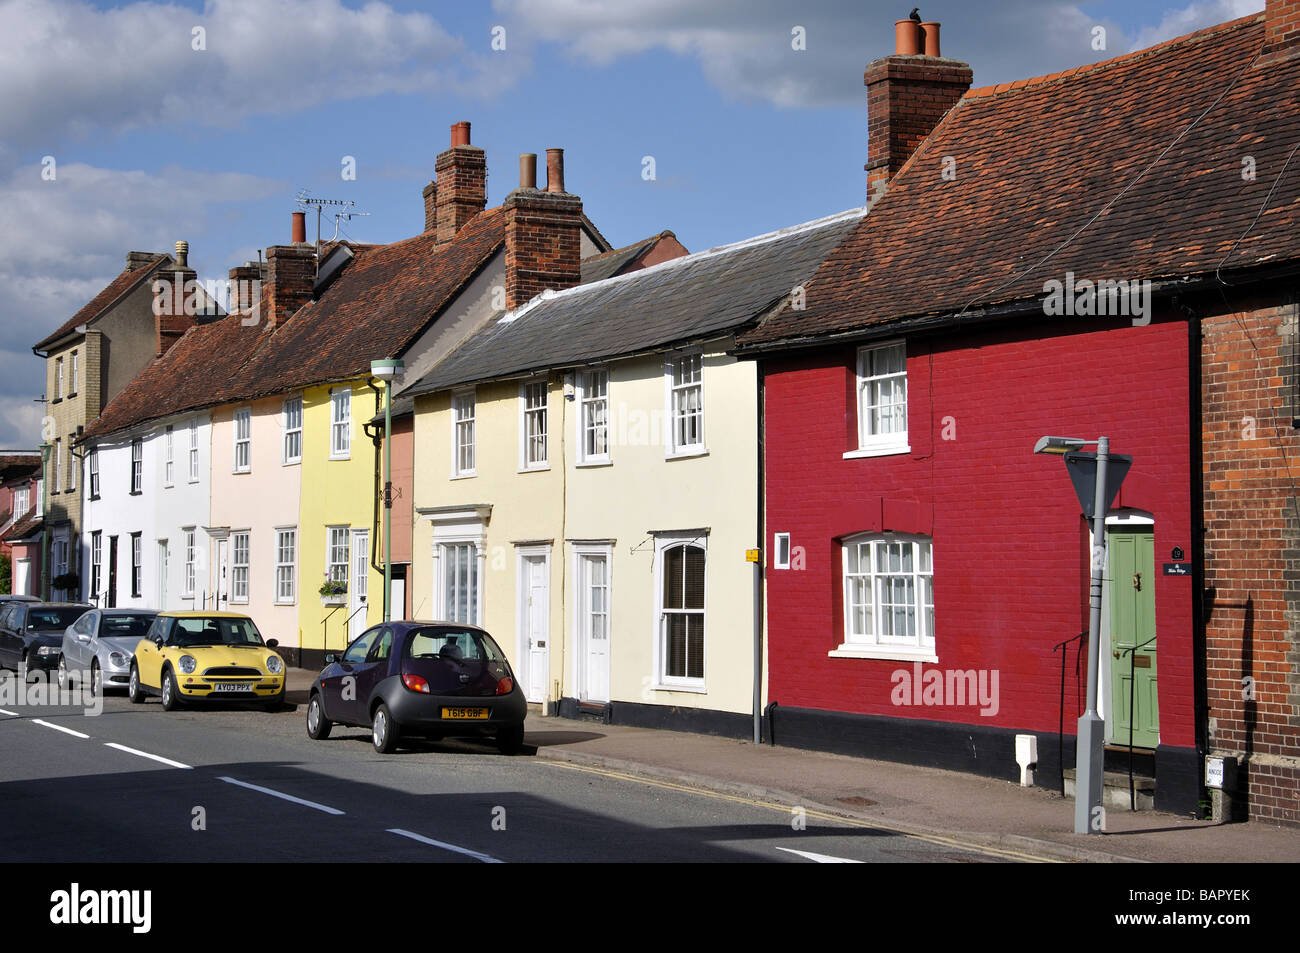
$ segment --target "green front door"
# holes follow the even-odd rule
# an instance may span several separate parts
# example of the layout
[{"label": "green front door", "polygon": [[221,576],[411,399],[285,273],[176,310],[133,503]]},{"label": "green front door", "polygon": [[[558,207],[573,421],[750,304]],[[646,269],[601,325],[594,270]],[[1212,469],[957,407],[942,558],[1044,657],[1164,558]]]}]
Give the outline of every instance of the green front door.
[{"label": "green front door", "polygon": [[[1110,624],[1111,704],[1108,714],[1109,737],[1113,744],[1128,745],[1131,725],[1133,747],[1156,748],[1158,741],[1157,642],[1151,641],[1155,635],[1154,586],[1155,582],[1153,536],[1150,532],[1111,532],[1108,537]],[[1124,650],[1148,643],[1130,654]]]}]

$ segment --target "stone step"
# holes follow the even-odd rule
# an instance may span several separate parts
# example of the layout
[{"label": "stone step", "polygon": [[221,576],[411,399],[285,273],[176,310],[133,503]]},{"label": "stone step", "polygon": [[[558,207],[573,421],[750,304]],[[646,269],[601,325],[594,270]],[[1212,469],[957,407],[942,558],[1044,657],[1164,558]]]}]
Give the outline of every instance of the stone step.
[{"label": "stone step", "polygon": [[[1103,778],[1102,804],[1108,809],[1131,810],[1128,774],[1112,771],[1105,771]],[[1135,775],[1133,781],[1136,811],[1154,810],[1154,796],[1156,784],[1154,779]],[[1076,769],[1067,768],[1064,772],[1066,798],[1074,798]]]}]

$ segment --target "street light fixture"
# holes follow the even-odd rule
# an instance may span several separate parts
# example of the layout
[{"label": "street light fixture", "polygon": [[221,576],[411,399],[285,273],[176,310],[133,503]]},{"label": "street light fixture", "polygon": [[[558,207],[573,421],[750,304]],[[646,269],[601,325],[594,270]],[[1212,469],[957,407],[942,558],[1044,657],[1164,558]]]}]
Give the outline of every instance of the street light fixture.
[{"label": "street light fixture", "polygon": [[[1085,515],[1092,519],[1093,527],[1089,600],[1089,651],[1086,708],[1077,722],[1074,832],[1078,834],[1101,833],[1102,801],[1104,774],[1104,721],[1097,711],[1102,591],[1102,577],[1106,559],[1105,515],[1133,461],[1128,455],[1109,455],[1109,438],[1103,436],[1094,441],[1063,437],[1043,436],[1035,445],[1034,453],[1062,455]],[[1096,454],[1079,452],[1082,447],[1096,443]]]},{"label": "street light fixture", "polygon": [[392,502],[391,459],[391,433],[392,389],[394,380],[404,372],[404,362],[399,359],[381,359],[371,361],[371,375],[385,382],[385,395],[384,468],[385,474],[384,497],[385,507],[383,529],[385,548],[383,598],[383,622],[391,622],[391,552],[391,516]]}]

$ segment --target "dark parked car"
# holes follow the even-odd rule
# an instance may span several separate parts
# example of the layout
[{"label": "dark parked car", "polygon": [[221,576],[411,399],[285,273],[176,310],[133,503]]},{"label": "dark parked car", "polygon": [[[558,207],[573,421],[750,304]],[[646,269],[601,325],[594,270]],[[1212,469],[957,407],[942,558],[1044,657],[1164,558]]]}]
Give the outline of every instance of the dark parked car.
[{"label": "dark parked car", "polygon": [[489,736],[504,754],[516,754],[522,746],[527,703],[504,654],[486,631],[474,626],[442,622],[396,621],[372,627],[359,636],[340,657],[326,655],[326,666],[311,687],[307,709],[307,733],[316,740],[327,738],[334,723],[371,727],[374,748],[384,754],[396,749],[404,736],[416,735],[435,740],[451,736]]},{"label": "dark parked car", "polygon": [[17,670],[24,664],[29,674],[38,670],[50,671],[56,668],[61,654],[64,630],[92,607],[86,604],[13,602],[0,609],[0,668]]}]

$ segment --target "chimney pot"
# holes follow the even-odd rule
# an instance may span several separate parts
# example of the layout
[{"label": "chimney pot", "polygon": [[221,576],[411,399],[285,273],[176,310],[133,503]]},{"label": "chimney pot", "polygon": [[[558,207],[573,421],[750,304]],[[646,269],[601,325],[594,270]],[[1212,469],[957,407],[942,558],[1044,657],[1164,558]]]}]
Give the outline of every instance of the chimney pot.
[{"label": "chimney pot", "polygon": [[924,55],[932,57],[941,57],[940,46],[940,22],[927,21],[920,24],[920,29],[923,35],[924,47]]},{"label": "chimney pot", "polygon": [[305,212],[299,211],[292,212],[291,241],[294,243],[305,243],[306,239]]},{"label": "chimney pot", "polygon": [[565,192],[564,179],[564,171],[563,148],[547,148],[547,192],[561,193]]},{"label": "chimney pot", "polygon": [[426,192],[426,226],[428,221],[429,200],[433,201],[437,244],[442,244],[454,239],[458,231],[483,211],[486,205],[486,159],[483,150],[470,144],[470,123],[465,121],[451,125],[451,146],[438,155],[435,162],[435,180],[433,191]]},{"label": "chimney pot", "polygon": [[467,121],[461,121],[451,125],[451,131],[450,146],[453,147],[470,145],[470,132],[471,124]]},{"label": "chimney pot", "polygon": [[187,241],[181,240],[175,241],[175,259],[177,266],[183,268],[188,267],[188,245]]},{"label": "chimney pot", "polygon": [[922,40],[921,25],[909,18],[896,21],[896,42],[895,55],[919,55],[922,50]]},{"label": "chimney pot", "polygon": [[519,155],[519,188],[536,189],[537,158],[536,154],[529,153]]}]

